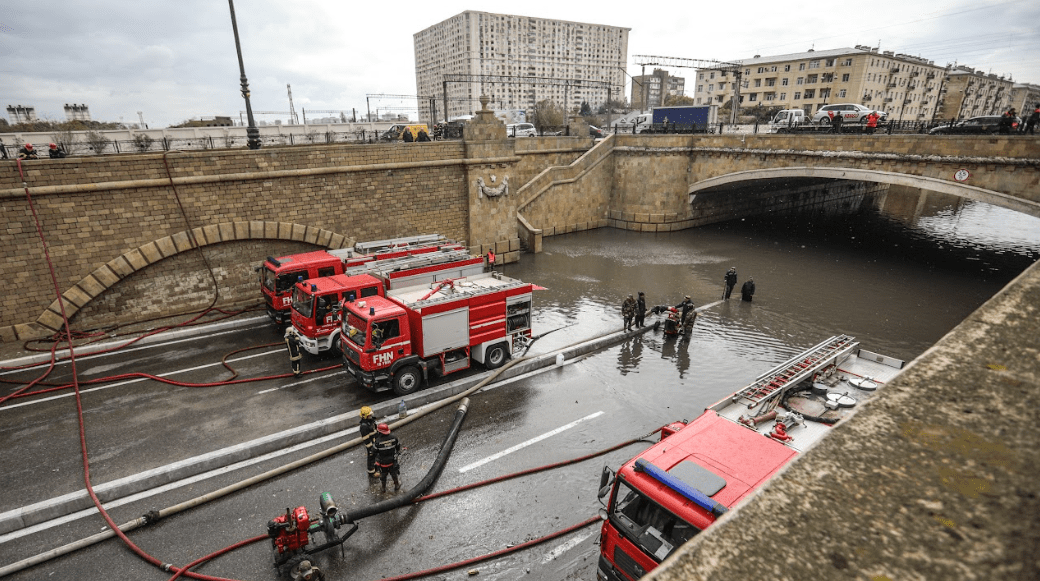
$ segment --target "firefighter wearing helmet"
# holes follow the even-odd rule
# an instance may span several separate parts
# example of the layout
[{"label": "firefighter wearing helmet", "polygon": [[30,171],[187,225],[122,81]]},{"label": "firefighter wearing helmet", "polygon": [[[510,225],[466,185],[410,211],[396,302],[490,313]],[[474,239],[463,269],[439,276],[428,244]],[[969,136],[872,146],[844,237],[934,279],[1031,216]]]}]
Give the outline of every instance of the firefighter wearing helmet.
[{"label": "firefighter wearing helmet", "polygon": [[31,143],[26,143],[19,149],[18,159],[38,159],[38,155],[36,151]]},{"label": "firefighter wearing helmet", "polygon": [[50,143],[48,153],[49,157],[53,159],[60,159],[66,157],[65,151],[61,148],[55,143]]},{"label": "firefighter wearing helmet", "polygon": [[397,437],[391,434],[391,430],[387,424],[381,422],[377,427],[377,432],[373,442],[373,446],[376,456],[376,463],[379,468],[383,493],[387,491],[387,475],[391,476],[394,483],[395,491],[400,490],[399,471],[399,463],[398,458],[402,447]]},{"label": "firefighter wearing helmet", "polygon": [[380,477],[380,473],[376,467],[376,455],[373,446],[376,433],[377,424],[374,418],[372,409],[368,406],[363,406],[360,410],[360,418],[359,430],[365,446],[367,461],[367,470],[370,478],[376,478]]}]

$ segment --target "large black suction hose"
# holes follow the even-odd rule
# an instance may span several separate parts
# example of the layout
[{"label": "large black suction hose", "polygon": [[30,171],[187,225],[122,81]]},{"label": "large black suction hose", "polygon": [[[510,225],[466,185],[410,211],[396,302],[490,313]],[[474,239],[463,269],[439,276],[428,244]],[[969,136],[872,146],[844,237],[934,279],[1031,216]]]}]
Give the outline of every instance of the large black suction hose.
[{"label": "large black suction hose", "polygon": [[404,493],[387,500],[348,512],[340,518],[344,523],[353,523],[360,519],[396,509],[412,503],[412,501],[425,493],[433,484],[439,476],[447,462],[468,409],[469,399],[465,397],[460,403],[451,426],[438,455],[433,465],[426,475],[416,486]]}]

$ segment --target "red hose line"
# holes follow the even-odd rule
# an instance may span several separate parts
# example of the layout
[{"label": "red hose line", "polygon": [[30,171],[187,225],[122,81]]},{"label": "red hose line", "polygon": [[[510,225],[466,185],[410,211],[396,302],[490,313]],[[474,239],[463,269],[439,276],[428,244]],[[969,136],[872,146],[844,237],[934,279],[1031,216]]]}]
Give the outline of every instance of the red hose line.
[{"label": "red hose line", "polygon": [[[136,372],[117,375],[81,382],[80,385],[95,385],[108,382],[129,379],[149,379],[162,383],[179,387],[197,388],[226,386],[270,380],[294,377],[293,373],[289,373],[251,378],[199,383],[180,382],[149,374]],[[62,391],[73,388],[72,383],[27,393],[12,394],[5,399],[13,399],[45,394],[57,391]],[[340,368],[343,364],[339,364],[302,372],[302,374],[313,374]]]},{"label": "red hose line", "polygon": [[[85,487],[95,506],[114,534],[122,540],[127,547],[144,560],[162,569],[171,570],[171,566],[165,565],[135,545],[112,519],[97,496],[91,482],[89,461],[82,404],[76,367],[72,335],[59,284],[43,231],[24,176],[21,160],[17,160],[17,164],[29,207],[33,216],[60,309],[67,341],[76,405]],[[228,579],[186,572],[187,576],[205,581],[236,581]]]},{"label": "red hose line", "polygon": [[404,575],[384,578],[379,581],[402,581],[419,578],[456,569],[522,550],[580,529],[601,520],[600,517],[596,516],[551,534],[504,549],[462,561]]},{"label": "red hose line", "polygon": [[[584,456],[525,470],[466,485],[420,497],[414,500],[413,504],[452,494],[519,477],[552,469],[593,458],[619,449],[643,440],[646,436],[626,441],[606,449],[595,452]],[[650,433],[650,435],[660,430],[660,428]]]},{"label": "red hose line", "polygon": [[174,581],[183,575],[188,574],[190,569],[200,564],[237,549],[270,538],[265,534],[245,540],[239,542],[224,548],[194,561],[180,568],[168,581]]}]

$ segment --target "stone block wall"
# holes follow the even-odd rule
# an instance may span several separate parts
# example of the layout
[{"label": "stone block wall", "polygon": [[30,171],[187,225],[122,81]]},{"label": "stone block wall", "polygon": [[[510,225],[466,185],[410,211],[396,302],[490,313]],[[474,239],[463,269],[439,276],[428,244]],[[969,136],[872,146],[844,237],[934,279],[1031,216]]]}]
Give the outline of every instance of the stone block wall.
[{"label": "stone block wall", "polygon": [[[245,232],[205,243],[207,251],[254,264],[272,252],[268,247],[228,251],[214,246],[247,240],[291,239],[292,233],[247,228],[250,222],[283,223],[328,232],[359,241],[436,232],[460,240],[467,239],[470,210],[464,186],[463,147],[459,144],[399,144],[372,146],[312,146],[256,152],[244,151],[169,155],[169,161],[177,186],[172,189],[168,179],[153,177],[166,172],[160,155],[136,155],[29,162],[28,182],[61,287],[67,298],[80,297],[71,312],[91,302],[92,317],[123,313],[129,296],[139,296],[132,310],[146,314],[161,306],[167,314],[199,305],[201,295],[195,284],[213,286],[208,276],[184,251],[192,249],[187,230],[224,224],[246,224]],[[0,190],[0,242],[9,258],[0,270],[11,287],[36,290],[28,293],[6,293],[0,300],[0,338],[11,341],[35,332],[27,326],[40,317],[53,329],[58,313],[48,268],[23,189]],[[235,265],[226,267],[220,305],[244,300],[236,290],[250,286],[255,276]],[[135,274],[167,282],[170,267],[182,278],[180,284],[157,284],[152,294],[119,288],[125,278]],[[340,164],[368,161],[371,165],[328,165],[331,156]],[[247,167],[276,169],[243,172]],[[311,248],[323,246],[314,238]],[[9,181],[11,172],[0,172]]]}]

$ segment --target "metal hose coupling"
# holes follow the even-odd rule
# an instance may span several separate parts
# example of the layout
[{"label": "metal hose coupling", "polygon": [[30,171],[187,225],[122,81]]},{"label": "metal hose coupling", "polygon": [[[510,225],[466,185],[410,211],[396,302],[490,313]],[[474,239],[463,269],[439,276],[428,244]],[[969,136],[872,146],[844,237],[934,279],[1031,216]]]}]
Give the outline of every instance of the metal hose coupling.
[{"label": "metal hose coupling", "polygon": [[465,413],[467,412],[470,401],[468,397],[462,399],[457,410]]}]

